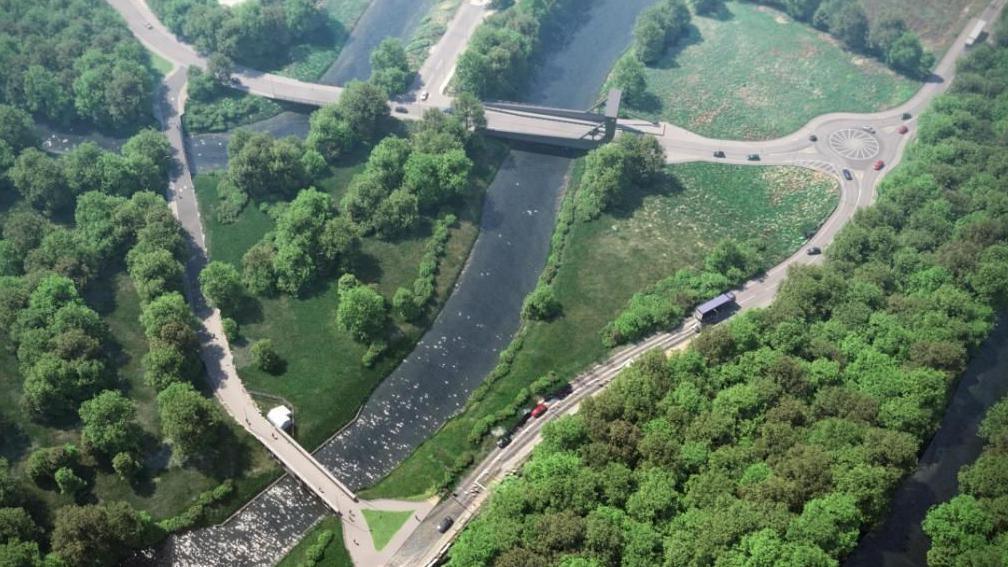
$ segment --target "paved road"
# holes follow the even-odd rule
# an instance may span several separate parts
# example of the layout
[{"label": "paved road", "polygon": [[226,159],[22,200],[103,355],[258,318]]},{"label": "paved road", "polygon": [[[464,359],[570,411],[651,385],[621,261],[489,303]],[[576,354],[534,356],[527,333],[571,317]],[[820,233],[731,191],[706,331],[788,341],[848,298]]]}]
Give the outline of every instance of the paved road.
[{"label": "paved road", "polygon": [[[190,236],[195,254],[187,265],[189,298],[202,322],[202,354],[218,398],[231,415],[266,446],[331,508],[343,513],[345,539],[357,565],[424,564],[438,556],[487,496],[484,488],[521,463],[537,443],[542,425],[554,416],[575,411],[580,401],[604,388],[624,366],[652,348],[669,349],[685,345],[695,333],[695,324],[689,322],[675,332],[660,334],[616,353],[611,359],[574,380],[575,393],[553,406],[546,418],[534,422],[517,435],[510,447],[494,452],[460,484],[455,496],[439,504],[430,516],[430,504],[381,502],[381,508],[420,510],[382,554],[374,550],[367,532],[362,510],[380,504],[359,502],[337,479],[296,442],[266,422],[238,378],[217,311],[207,308],[194,281],[206,259],[205,242],[191,178],[184,155],[180,117],[185,101],[185,67],[191,65],[206,66],[205,59],[178,40],[158,22],[142,0],[107,0],[126,20],[130,28],[147,47],[178,66],[166,80],[166,99],[157,111],[173,147],[179,152],[180,166],[172,177],[170,196],[172,209]],[[709,139],[671,125],[628,120],[620,123],[621,128],[657,135],[671,162],[708,161],[742,164],[798,165],[830,173],[841,178],[841,203],[808,245],[826,247],[856,210],[873,202],[877,185],[884,174],[899,161],[910,137],[895,132],[902,123],[914,127],[914,120],[904,121],[901,115],[907,111],[914,117],[951,84],[956,59],[964,52],[969,25],[937,67],[934,76],[909,102],[893,110],[871,114],[832,114],[820,116],[790,136],[756,143]],[[258,95],[318,105],[336,101],[342,90],[336,87],[312,84],[247,69],[237,69],[241,88]],[[756,280],[745,283],[736,295],[741,309],[768,306],[791,265],[820,261],[801,250]],[[448,61],[459,54],[486,13],[483,7],[466,4],[453,21],[453,28],[432,52],[439,60]],[[488,116],[488,120],[521,120],[529,129],[555,133],[586,126],[575,121],[536,118],[508,112],[505,116]],[[419,84],[449,81],[453,67],[429,62]],[[428,104],[409,104],[405,118],[416,118],[425,107],[446,104],[440,87],[432,91]],[[442,536],[432,529],[445,513],[461,518],[454,528]],[[984,18],[993,23],[1006,0],[997,0],[985,11]],[[882,171],[874,171],[870,164],[879,159],[888,163]],[[845,168],[854,172],[854,179],[846,182],[839,174]],[[759,163],[746,158],[747,153],[760,153]],[[725,158],[713,158],[715,149],[725,151]],[[389,557],[401,541],[401,549],[393,558]],[[870,133],[861,128],[867,124],[876,129]],[[819,137],[814,143],[808,137],[813,134]]]},{"label": "paved road", "polygon": [[467,46],[474,32],[490,13],[489,0],[464,0],[442,38],[433,47],[419,70],[411,90],[415,93],[429,92],[428,103],[442,107],[450,106],[451,98],[444,93],[454,73],[456,62]]},{"label": "paved road", "polygon": [[[827,247],[858,209],[871,205],[875,200],[877,186],[887,172],[900,162],[914,130],[915,120],[904,121],[901,117],[906,112],[915,117],[935,98],[946,90],[954,77],[955,63],[965,50],[965,40],[973,25],[972,20],[935,69],[935,78],[929,82],[907,103],[889,111],[862,115],[841,113],[819,116],[793,135],[760,143],[712,140],[672,126],[641,123],[623,125],[639,129],[651,129],[665,147],[670,162],[706,161],[751,164],[755,163],[804,166],[830,173],[840,178],[841,198],[838,207],[805,247],[758,278],[745,283],[735,294],[741,311],[770,305],[791,266],[819,263],[823,257],[807,255],[809,246]],[[506,448],[495,450],[458,484],[451,496],[442,500],[406,541],[388,564],[399,566],[431,565],[441,557],[467,522],[472,519],[489,496],[489,487],[519,469],[541,439],[541,428],[552,419],[577,412],[581,401],[602,391],[625,367],[644,354],[657,348],[667,351],[684,348],[699,331],[697,322],[691,319],[673,332],[659,334],[616,352],[607,360],[572,380],[573,394],[553,403],[544,417],[533,421],[520,430]],[[860,129],[870,125],[877,133],[871,136],[879,142],[878,153],[868,158],[853,159],[834,150],[828,140],[834,132]],[[980,18],[995,23],[1007,0],[994,0]],[[439,534],[434,527],[446,516],[457,520],[447,533]],[[854,172],[854,180],[846,182],[840,174],[842,167]],[[761,151],[761,162],[749,162],[746,154]],[[908,135],[900,135],[896,129],[905,123],[911,128]],[[886,161],[886,167],[879,171],[873,169],[874,160]],[[714,150],[726,151],[726,158],[714,158]],[[820,142],[810,142],[809,134],[816,134]]]}]

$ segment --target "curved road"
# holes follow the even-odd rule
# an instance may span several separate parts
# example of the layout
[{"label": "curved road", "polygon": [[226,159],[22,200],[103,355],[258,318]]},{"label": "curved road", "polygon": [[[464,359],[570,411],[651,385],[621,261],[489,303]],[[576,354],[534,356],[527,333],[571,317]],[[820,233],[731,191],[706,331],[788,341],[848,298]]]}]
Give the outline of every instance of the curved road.
[{"label": "curved road", "polygon": [[[203,322],[203,358],[217,396],[230,414],[267,447],[329,507],[343,515],[344,535],[356,564],[426,564],[438,557],[487,496],[486,486],[519,465],[539,440],[542,425],[551,417],[575,411],[580,401],[604,388],[622,368],[649,350],[678,348],[685,345],[697,331],[690,321],[674,332],[660,334],[620,351],[573,381],[574,393],[552,407],[546,419],[536,420],[520,432],[506,449],[494,451],[459,485],[454,497],[439,503],[431,514],[431,503],[358,502],[355,496],[296,442],[267,423],[238,379],[217,311],[206,308],[194,280],[206,259],[205,243],[194,191],[184,153],[180,117],[185,101],[185,75],[188,65],[206,67],[206,59],[175,38],[157,19],[142,0],[107,0],[124,18],[132,31],[144,45],[177,66],[165,81],[165,99],[156,111],[179,158],[179,166],[173,174],[169,196],[172,208],[192,240],[194,254],[188,265],[190,301]],[[794,134],[773,140],[750,142],[709,139],[671,125],[630,120],[620,121],[620,128],[657,136],[667,153],[669,162],[705,161],[757,165],[795,165],[819,170],[840,177],[841,197],[839,206],[808,244],[825,248],[857,210],[874,202],[878,181],[900,160],[910,136],[897,133],[897,128],[907,122],[901,116],[908,112],[913,118],[950,85],[958,58],[963,54],[971,21],[938,65],[932,77],[914,97],[896,109],[870,114],[835,113],[817,117]],[[236,87],[257,95],[315,105],[338,101],[342,88],[308,83],[239,67]],[[743,285],[736,295],[741,309],[767,306],[773,299],[790,266],[821,261],[819,256],[808,256],[803,248],[762,276]],[[445,63],[425,66],[445,85],[452,71],[444,56],[454,61],[486,12],[482,8],[460,12],[451,24],[463,29],[449,31],[431,53]],[[361,510],[375,507],[418,511],[382,554],[371,546]],[[405,118],[416,118],[429,106],[445,104],[439,86],[429,104],[409,104]],[[460,519],[444,536],[432,528],[446,513]],[[994,0],[981,17],[993,23],[1007,0]],[[841,168],[853,171],[853,179],[847,182],[840,174]],[[884,160],[887,164],[880,172],[871,167],[875,160]],[[749,161],[747,155],[759,153],[760,161]],[[714,151],[725,151],[725,158],[714,158]]]}]

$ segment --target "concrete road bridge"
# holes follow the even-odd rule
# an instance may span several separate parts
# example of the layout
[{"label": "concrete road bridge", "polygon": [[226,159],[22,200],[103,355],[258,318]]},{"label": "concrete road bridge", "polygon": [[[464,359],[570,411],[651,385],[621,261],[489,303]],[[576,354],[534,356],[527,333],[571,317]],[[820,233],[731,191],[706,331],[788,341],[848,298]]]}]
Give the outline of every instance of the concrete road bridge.
[{"label": "concrete road bridge", "polygon": [[[265,421],[238,377],[220,321],[220,312],[206,307],[195,279],[206,260],[205,240],[189,167],[185,159],[181,119],[185,104],[186,70],[190,65],[205,68],[208,60],[180,41],[158,21],[143,0],[105,0],[121,14],[136,37],[153,52],[170,61],[175,67],[165,80],[164,98],[155,109],[179,161],[170,181],[169,204],[189,236],[193,251],[187,270],[189,299],[202,322],[202,355],[217,397],[232,417],[267,447],[302,485],[343,518],[344,536],[356,565],[432,565],[488,495],[485,488],[519,465],[538,442],[542,425],[557,416],[575,411],[580,401],[601,391],[622,368],[650,349],[683,347],[694,334],[691,326],[656,335],[618,352],[574,381],[574,394],[521,434],[511,445],[488,456],[456,487],[456,497],[442,501],[432,510],[433,503],[361,502],[309,453]],[[833,113],[817,117],[791,135],[767,141],[713,140],[669,124],[618,118],[619,95],[612,92],[602,113],[498,102],[486,104],[487,133],[507,139],[587,149],[613,138],[618,131],[655,136],[665,149],[669,163],[700,161],[755,165],[790,165],[815,169],[837,177],[841,190],[840,205],[806,245],[826,247],[857,210],[873,203],[879,181],[900,160],[914,132],[916,115],[951,84],[957,59],[965,52],[974,18],[946,53],[931,77],[911,100],[896,108],[872,114]],[[458,13],[443,41],[436,45],[415,84],[417,90],[435,84],[426,101],[391,102],[394,117],[416,121],[430,108],[448,108],[450,100],[444,93],[459,54],[487,12],[485,4],[467,4]],[[337,102],[343,91],[340,87],[310,83],[239,67],[232,87],[257,95],[315,106]],[[769,305],[790,266],[818,262],[821,256],[806,256],[804,248],[756,280],[745,283],[736,295],[743,309]],[[381,553],[371,545],[363,509],[413,509],[416,514]],[[994,0],[980,17],[994,23],[1007,0]],[[439,534],[433,527],[447,513],[459,519],[449,533]],[[269,538],[261,538],[258,553],[274,553]],[[886,162],[882,170],[871,167],[877,159]],[[908,136],[898,132],[901,125],[912,127]],[[840,173],[849,170],[850,180]]]}]

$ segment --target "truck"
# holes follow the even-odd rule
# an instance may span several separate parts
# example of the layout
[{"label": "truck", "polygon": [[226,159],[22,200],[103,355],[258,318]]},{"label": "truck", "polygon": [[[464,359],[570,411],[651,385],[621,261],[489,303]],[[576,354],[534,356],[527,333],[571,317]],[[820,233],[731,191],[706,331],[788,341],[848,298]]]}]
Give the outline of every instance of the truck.
[{"label": "truck", "polygon": [[726,292],[698,306],[694,312],[694,317],[699,323],[704,324],[716,321],[724,314],[733,310],[737,307],[734,293],[730,292]]},{"label": "truck", "polygon": [[981,19],[975,25],[967,39],[966,44],[967,47],[971,47],[977,44],[984,33],[984,30],[987,24],[986,21]]}]

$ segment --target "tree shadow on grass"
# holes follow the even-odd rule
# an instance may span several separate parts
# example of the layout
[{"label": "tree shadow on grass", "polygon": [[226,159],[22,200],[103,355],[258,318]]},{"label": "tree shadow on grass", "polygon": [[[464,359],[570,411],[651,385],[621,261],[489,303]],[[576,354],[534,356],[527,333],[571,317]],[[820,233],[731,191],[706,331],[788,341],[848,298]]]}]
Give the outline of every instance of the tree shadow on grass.
[{"label": "tree shadow on grass", "polygon": [[664,171],[655,183],[647,186],[641,186],[633,185],[628,188],[618,203],[608,213],[613,217],[619,219],[626,219],[632,217],[634,213],[640,209],[647,197],[656,195],[661,196],[668,196],[680,193],[684,190],[683,184],[674,176]]},{"label": "tree shadow on grass", "polygon": [[705,14],[699,14],[699,16],[723,22],[729,21],[735,18],[734,14],[729,10],[725,2],[721,1],[713,11]]},{"label": "tree shadow on grass", "polygon": [[678,59],[679,55],[685,50],[691,46],[700,44],[705,41],[699,28],[692,24],[688,24],[683,34],[675,44],[669,46],[662,57],[650,67],[663,70],[679,68]]}]

